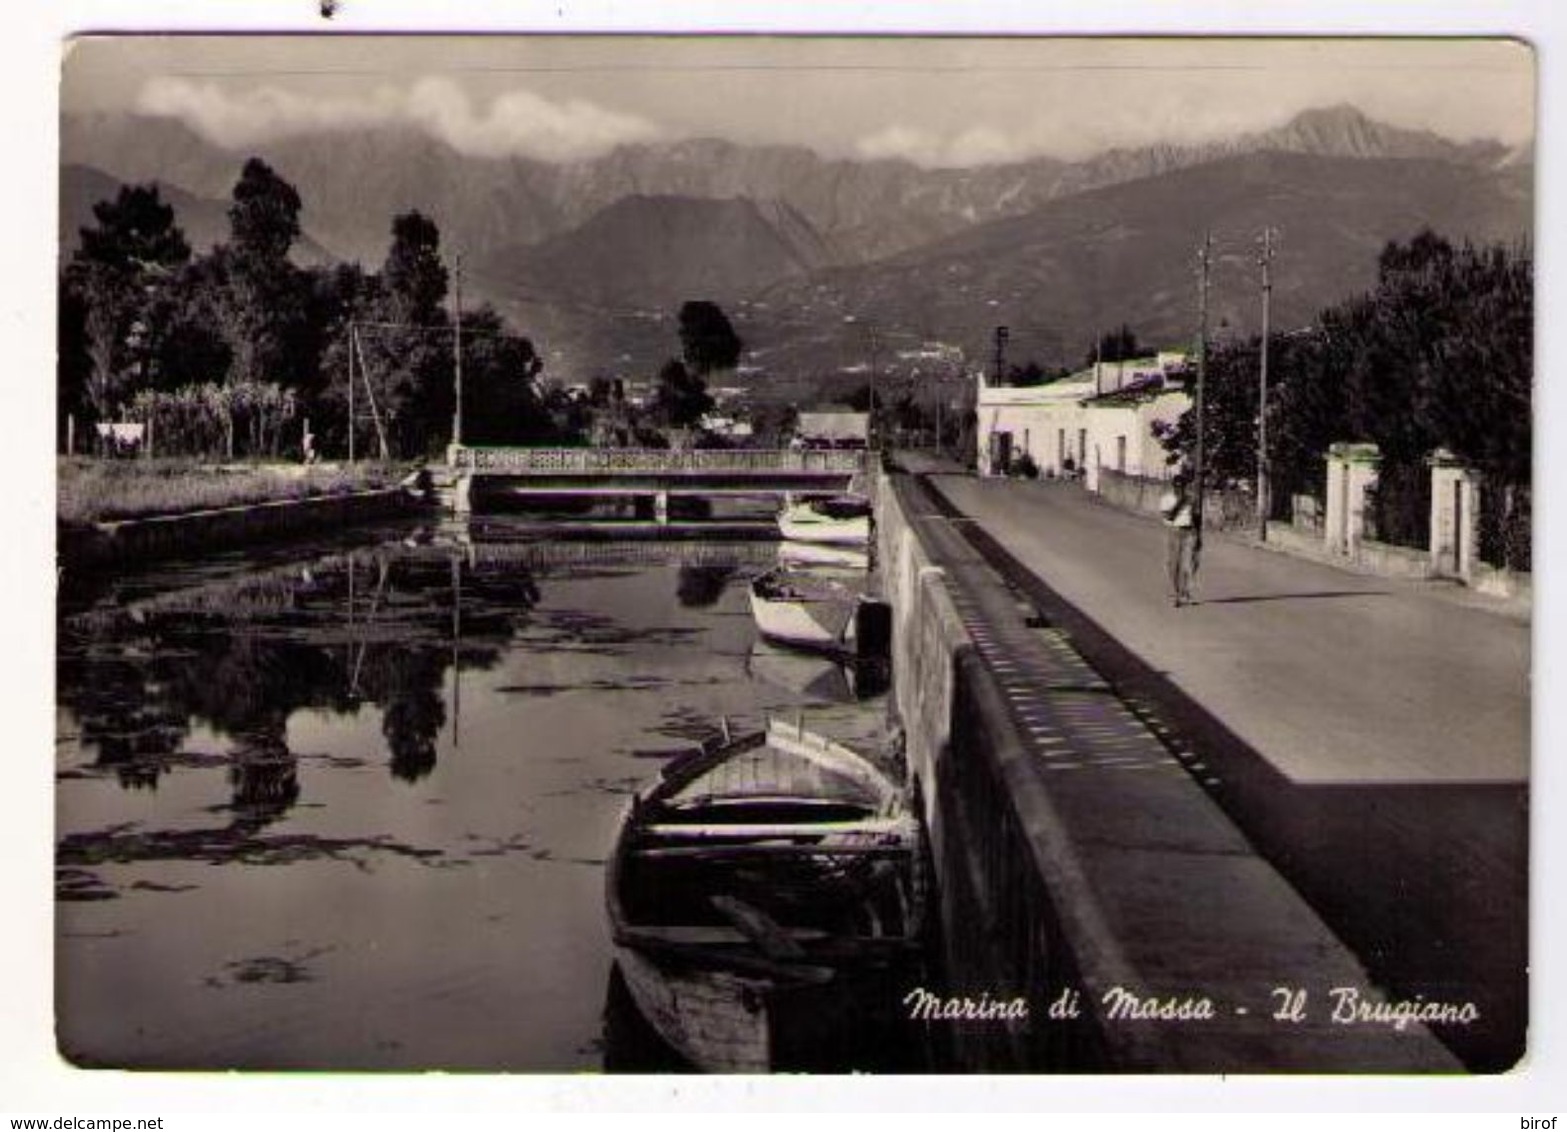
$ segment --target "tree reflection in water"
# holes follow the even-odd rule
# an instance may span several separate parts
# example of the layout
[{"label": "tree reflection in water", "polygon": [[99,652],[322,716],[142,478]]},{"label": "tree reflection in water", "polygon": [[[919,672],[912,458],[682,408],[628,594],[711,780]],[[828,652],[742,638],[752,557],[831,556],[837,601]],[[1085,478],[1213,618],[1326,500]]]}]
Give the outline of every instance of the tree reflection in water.
[{"label": "tree reflection in water", "polygon": [[501,647],[521,627],[541,595],[529,569],[511,562],[477,567],[458,555],[400,554],[396,545],[224,581],[156,598],[128,610],[108,605],[62,616],[57,660],[58,700],[78,721],[81,745],[127,789],[153,788],[172,765],[211,759],[182,749],[198,725],[231,741],[226,757],[236,821],[258,828],[281,817],[300,798],[296,756],[286,747],[287,720],[302,708],[351,716],[366,702],[380,709],[392,776],[410,784],[430,774],[437,764],[437,740],[448,719],[443,687],[451,667],[487,669],[499,661]]},{"label": "tree reflection in water", "polygon": [[715,605],[721,597],[730,579],[738,571],[735,565],[681,565],[678,574],[676,596],[681,606],[689,608],[706,608]]},{"label": "tree reflection in water", "polygon": [[232,790],[231,803],[235,826],[247,832],[255,832],[286,814],[299,797],[300,790],[297,775],[297,758],[288,748],[281,725],[273,730],[238,734],[228,775]]}]

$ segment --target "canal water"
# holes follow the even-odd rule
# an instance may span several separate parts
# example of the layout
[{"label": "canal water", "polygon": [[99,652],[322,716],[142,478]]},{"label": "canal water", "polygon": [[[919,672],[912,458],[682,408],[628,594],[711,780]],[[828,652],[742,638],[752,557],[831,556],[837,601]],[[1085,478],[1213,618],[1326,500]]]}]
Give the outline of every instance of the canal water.
[{"label": "canal water", "polygon": [[605,861],[629,796],[669,758],[718,733],[725,718],[737,731],[779,714],[861,747],[881,748],[887,735],[885,696],[858,674],[759,645],[747,606],[746,581],[773,562],[770,543],[575,543],[531,538],[494,519],[461,542],[453,531],[382,528],[335,541],[165,565],[86,594],[62,594],[57,655],[57,1026],[61,1052],[78,1064],[152,1068],[446,1069],[556,1071],[677,1067],[632,1018],[614,973],[602,892]]}]

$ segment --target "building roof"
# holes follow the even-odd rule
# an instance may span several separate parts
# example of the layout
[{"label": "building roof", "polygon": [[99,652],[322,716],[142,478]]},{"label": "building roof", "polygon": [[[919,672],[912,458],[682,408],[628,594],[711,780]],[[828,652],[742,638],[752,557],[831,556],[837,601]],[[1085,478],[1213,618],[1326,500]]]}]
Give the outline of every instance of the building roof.
[{"label": "building roof", "polygon": [[1168,376],[1184,368],[1186,356],[1180,352],[1166,351],[1156,355],[1117,362],[1101,362],[1051,382],[1036,386],[990,386],[980,376],[979,401],[984,406],[1039,406],[1072,402],[1088,405],[1136,404],[1172,390],[1165,385]]},{"label": "building roof", "polygon": [[1168,393],[1185,393],[1182,387],[1167,385],[1165,375],[1152,375],[1100,395],[1085,398],[1084,404],[1093,407],[1132,406],[1153,400]]}]

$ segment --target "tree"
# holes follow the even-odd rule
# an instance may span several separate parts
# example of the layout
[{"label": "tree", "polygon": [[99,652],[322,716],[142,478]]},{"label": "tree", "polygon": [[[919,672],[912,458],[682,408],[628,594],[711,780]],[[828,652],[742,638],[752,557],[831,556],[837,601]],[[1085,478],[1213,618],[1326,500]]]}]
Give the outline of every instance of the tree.
[{"label": "tree", "polygon": [[1130,327],[1124,323],[1117,329],[1101,335],[1096,345],[1088,351],[1084,365],[1091,366],[1098,362],[1113,362],[1129,360],[1144,356],[1145,352]]},{"label": "tree", "polygon": [[853,411],[866,413],[870,412],[872,392],[869,383],[863,383],[854,387],[845,394],[840,395],[838,400]]},{"label": "tree", "polygon": [[231,195],[232,202],[228,211],[232,247],[236,255],[247,261],[276,264],[284,260],[301,231],[299,220],[302,203],[297,191],[263,160],[254,156],[247,160]]},{"label": "tree", "polygon": [[211,266],[216,284],[213,311],[232,356],[228,380],[240,382],[286,379],[290,385],[302,378],[299,341],[305,330],[304,284],[299,272],[286,257],[300,231],[298,216],[302,205],[297,191],[258,157],[248,159],[231,193],[229,242],[215,252]]},{"label": "tree", "polygon": [[1015,387],[1036,387],[1056,380],[1065,375],[1059,370],[1047,369],[1035,360],[1031,359],[1021,366],[1010,366],[1008,374],[1008,385]]},{"label": "tree", "polygon": [[[1381,454],[1379,488],[1372,501],[1379,537],[1421,544],[1429,519],[1427,456],[1444,447],[1481,472],[1500,502],[1500,514],[1482,517],[1508,528],[1494,537],[1508,545],[1510,562],[1527,558],[1527,520],[1532,448],[1533,264],[1528,248],[1460,248],[1426,230],[1405,244],[1389,243],[1379,257],[1375,289],[1322,311],[1309,329],[1276,337],[1270,342],[1269,465],[1274,501],[1282,506],[1292,492],[1322,493],[1324,452],[1335,441],[1375,442]],[[1210,350],[1206,390],[1206,458],[1211,480],[1244,480],[1255,474],[1258,343],[1225,343]],[[1192,412],[1162,439],[1174,458],[1188,457],[1194,440]]]},{"label": "tree", "polygon": [[696,425],[715,405],[701,377],[689,371],[679,360],[670,359],[659,373],[655,397],[654,412],[659,422],[667,427],[683,428]]},{"label": "tree", "polygon": [[384,393],[383,409],[391,425],[398,449],[405,455],[423,452],[449,438],[455,403],[454,347],[450,319],[444,305],[449,277],[440,257],[440,233],[434,222],[416,211],[395,216],[391,230],[392,240],[380,275],[381,299],[376,312],[377,320],[393,325],[378,332],[380,385]]},{"label": "tree", "polygon": [[154,386],[164,391],[221,380],[230,370],[234,354],[221,326],[221,293],[226,278],[220,269],[220,258],[208,255],[186,264],[156,298],[148,321],[160,328],[152,346]]},{"label": "tree", "polygon": [[716,370],[733,369],[737,364],[743,345],[727,317],[718,305],[709,301],[688,301],[681,306],[678,317],[682,356],[687,368],[699,378],[704,378]]},{"label": "tree", "polygon": [[81,244],[65,271],[64,289],[70,302],[62,302],[61,333],[80,333],[80,351],[62,350],[62,363],[75,366],[76,380],[61,385],[78,392],[86,408],[100,420],[110,415],[133,381],[149,379],[150,361],[157,349],[158,329],[150,320],[150,311],[169,281],[190,256],[190,247],[175,221],[173,208],[162,202],[157,185],[121,186],[114,200],[98,202],[93,209],[96,225],[81,229]]},{"label": "tree", "polygon": [[[1256,448],[1257,376],[1259,340],[1209,348],[1206,368],[1204,406],[1204,479],[1211,486],[1224,483],[1247,482],[1255,475]],[[1196,409],[1189,409],[1161,439],[1171,462],[1190,468],[1195,460]]]},{"label": "tree", "polygon": [[543,366],[529,338],[505,333],[504,323],[498,313],[488,306],[463,314],[464,438],[476,444],[520,444],[556,438],[555,424],[545,408],[535,381]]},{"label": "tree", "polygon": [[[347,441],[351,342],[350,325],[354,320],[372,319],[383,300],[379,277],[367,272],[354,262],[312,272],[311,316],[319,340],[314,373],[306,388],[317,392],[317,418],[311,422],[324,450],[347,452]],[[363,378],[358,375],[359,359],[354,359],[356,398],[363,404]]]},{"label": "tree", "polygon": [[444,317],[444,305],[448,292],[449,276],[440,254],[440,233],[435,222],[415,210],[395,217],[392,226],[392,242],[381,274],[390,302],[389,312],[396,321],[424,325],[434,325]]}]

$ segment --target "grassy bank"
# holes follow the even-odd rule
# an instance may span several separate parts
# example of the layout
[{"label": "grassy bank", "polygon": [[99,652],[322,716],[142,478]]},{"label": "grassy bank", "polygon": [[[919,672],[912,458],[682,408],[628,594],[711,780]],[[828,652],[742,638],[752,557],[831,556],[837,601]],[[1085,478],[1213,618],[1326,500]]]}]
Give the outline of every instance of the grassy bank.
[{"label": "grassy bank", "polygon": [[57,463],[57,518],[64,524],[76,524],[178,514],[237,505],[362,491],[393,485],[408,473],[405,467],[384,464],[332,465],[237,464],[215,465],[188,460],[103,460],[60,458]]}]

